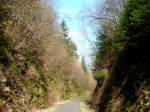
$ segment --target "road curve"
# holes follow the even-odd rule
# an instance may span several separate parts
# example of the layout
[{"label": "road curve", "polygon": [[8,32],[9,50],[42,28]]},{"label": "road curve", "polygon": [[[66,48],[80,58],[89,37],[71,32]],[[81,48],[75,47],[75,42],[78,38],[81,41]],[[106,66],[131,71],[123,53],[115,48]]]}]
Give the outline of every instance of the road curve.
[{"label": "road curve", "polygon": [[80,102],[78,101],[71,101],[65,104],[56,111],[57,112],[80,112]]}]

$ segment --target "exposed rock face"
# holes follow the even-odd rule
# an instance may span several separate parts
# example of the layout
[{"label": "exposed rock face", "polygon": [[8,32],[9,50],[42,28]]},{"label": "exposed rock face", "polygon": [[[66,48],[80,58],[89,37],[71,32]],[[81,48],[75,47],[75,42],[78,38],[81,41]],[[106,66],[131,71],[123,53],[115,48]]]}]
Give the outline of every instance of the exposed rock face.
[{"label": "exposed rock face", "polygon": [[2,70],[0,65],[0,111],[3,112],[12,112],[12,111],[11,107],[8,103],[10,99],[7,99],[7,100],[4,98],[2,97],[5,96],[6,94],[10,94],[11,91],[9,87],[8,88],[6,82],[7,84],[7,80],[5,76],[4,77],[4,72]]},{"label": "exposed rock face", "polygon": [[0,68],[0,91],[4,91],[2,90],[4,89],[6,85],[6,80],[7,82],[6,78],[3,74],[2,70]]}]

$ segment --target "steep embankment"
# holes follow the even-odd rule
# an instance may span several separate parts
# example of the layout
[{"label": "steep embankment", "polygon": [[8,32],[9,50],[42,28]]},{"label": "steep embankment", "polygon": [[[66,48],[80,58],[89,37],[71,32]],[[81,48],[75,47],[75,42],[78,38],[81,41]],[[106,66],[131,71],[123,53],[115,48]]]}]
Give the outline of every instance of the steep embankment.
[{"label": "steep embankment", "polygon": [[7,112],[11,111],[16,112],[30,112],[32,108],[43,108],[50,105],[59,100],[68,99],[72,97],[76,97],[85,96],[87,91],[90,87],[88,84],[89,80],[88,76],[84,73],[80,66],[76,61],[74,56],[67,51],[71,49],[70,45],[66,45],[62,32],[60,28],[56,23],[56,13],[53,9],[51,5],[47,6],[45,2],[38,0],[1,0],[0,3],[0,112]]},{"label": "steep embankment", "polygon": [[109,72],[108,78],[105,78],[105,81],[100,80],[103,82],[98,81],[98,85],[95,92],[94,97],[98,96],[99,101],[97,107],[99,112],[134,112],[132,111],[141,112],[148,112],[150,109],[150,75],[150,56],[148,51],[146,49],[150,47],[149,40],[150,32],[149,34],[150,26],[150,15],[149,17],[150,11],[150,1],[148,0],[130,0],[125,8],[125,9],[121,15],[120,19],[113,36],[113,44],[112,48],[115,50],[115,54],[114,59],[111,70]]}]

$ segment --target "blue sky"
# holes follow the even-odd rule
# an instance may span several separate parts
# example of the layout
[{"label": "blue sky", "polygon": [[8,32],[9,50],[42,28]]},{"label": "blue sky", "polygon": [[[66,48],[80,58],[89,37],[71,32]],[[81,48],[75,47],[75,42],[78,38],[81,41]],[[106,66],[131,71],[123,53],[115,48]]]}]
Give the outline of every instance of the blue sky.
[{"label": "blue sky", "polygon": [[[69,35],[73,41],[74,41],[77,46],[77,52],[80,57],[84,56],[85,59],[87,63],[87,65],[90,65],[91,63],[91,55],[92,53],[91,46],[87,40],[86,38],[88,37],[92,42],[94,42],[96,37],[95,36],[92,32],[92,31],[88,22],[85,21],[87,20],[81,19],[82,14],[83,15],[82,11],[87,8],[90,7],[94,6],[95,2],[95,0],[57,0],[56,5],[56,11],[58,12],[58,16],[61,22],[62,18],[63,19],[65,20],[69,29]],[[102,1],[104,0],[100,0]]]}]

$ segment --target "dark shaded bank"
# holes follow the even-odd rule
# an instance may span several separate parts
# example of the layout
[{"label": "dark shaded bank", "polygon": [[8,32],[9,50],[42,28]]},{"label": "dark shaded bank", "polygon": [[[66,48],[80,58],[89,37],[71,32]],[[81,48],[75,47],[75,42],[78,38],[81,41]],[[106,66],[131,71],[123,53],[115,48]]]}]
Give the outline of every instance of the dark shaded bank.
[{"label": "dark shaded bank", "polygon": [[[141,108],[145,109],[150,107],[141,107],[137,108],[135,105],[140,104],[137,102],[141,102],[145,100],[145,103],[149,102],[148,99],[146,99],[147,96],[143,94],[143,91],[145,91],[149,92],[150,87],[150,83],[149,85],[150,79],[150,75],[149,77],[150,69],[150,61],[149,57],[150,55],[146,52],[140,51],[140,49],[136,48],[134,50],[133,48],[129,54],[129,50],[127,54],[128,55],[123,55],[118,58],[128,57],[126,59],[126,61],[122,61],[122,66],[120,65],[116,65],[112,74],[116,74],[111,76],[107,79],[107,83],[105,83],[104,88],[104,89],[101,94],[100,99],[99,107],[100,111],[98,112],[105,112],[105,111],[109,112],[114,111],[114,112],[118,111],[117,112],[123,111],[121,112],[127,111],[131,111],[127,108],[131,106],[137,110]],[[149,93],[147,94],[149,98]],[[144,98],[140,99],[138,99],[142,97]],[[136,58],[133,56],[137,56]]]},{"label": "dark shaded bank", "polygon": [[98,112],[139,112],[148,112],[150,109],[150,54],[148,49],[150,48],[149,40],[150,34],[150,1],[148,0],[130,0],[124,10],[121,16],[119,24],[118,24],[115,32],[114,33],[113,40],[113,44],[120,47],[115,48],[115,56],[111,70],[109,72],[109,76],[96,89],[96,91],[98,95],[94,94],[94,99],[96,96],[98,101],[97,106]]}]

